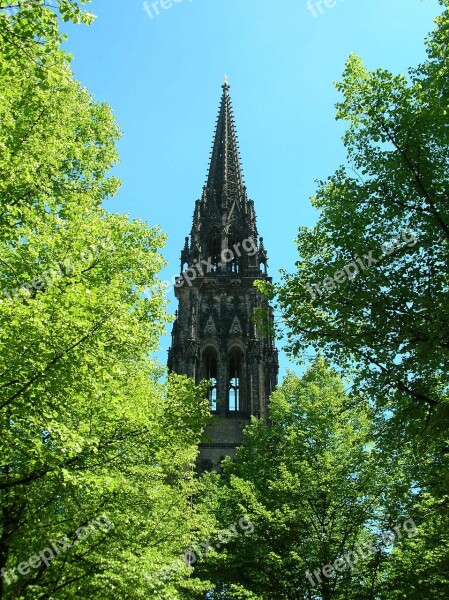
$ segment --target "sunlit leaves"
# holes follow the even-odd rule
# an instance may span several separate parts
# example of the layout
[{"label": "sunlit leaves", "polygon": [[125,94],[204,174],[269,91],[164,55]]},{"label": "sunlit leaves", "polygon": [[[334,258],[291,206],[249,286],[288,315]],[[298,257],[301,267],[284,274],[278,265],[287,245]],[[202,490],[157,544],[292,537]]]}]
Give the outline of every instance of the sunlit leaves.
[{"label": "sunlit leaves", "polygon": [[[106,535],[92,536],[52,561],[48,567],[22,575],[1,590],[1,598],[147,598],[149,590],[145,575],[162,568],[182,554],[204,521],[186,506],[196,489],[192,472],[198,443],[209,410],[204,392],[184,377],[172,377],[166,384],[158,382],[165,372],[152,358],[168,320],[162,287],[157,275],[165,263],[160,252],[166,240],[159,228],[106,210],[103,205],[119,188],[119,181],[108,173],[118,159],[115,145],[120,133],[109,106],[96,102],[72,77],[66,56],[60,50],[56,15],[46,4],[23,2],[19,11],[0,12],[0,487],[0,568],[12,569],[63,536],[73,539],[79,527],[105,512],[114,526]],[[60,2],[61,17],[75,21],[88,19],[74,2]]]}]

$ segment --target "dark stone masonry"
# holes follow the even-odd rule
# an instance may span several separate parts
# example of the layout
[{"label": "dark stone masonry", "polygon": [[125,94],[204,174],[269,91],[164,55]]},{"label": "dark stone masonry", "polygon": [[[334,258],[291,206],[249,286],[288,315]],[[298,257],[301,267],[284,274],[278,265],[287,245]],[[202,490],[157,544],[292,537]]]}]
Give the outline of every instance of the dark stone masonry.
[{"label": "dark stone masonry", "polygon": [[[253,287],[255,280],[271,281],[267,273],[267,256],[262,239],[258,235],[253,201],[248,198],[242,175],[237,138],[227,80],[224,84],[207,180],[201,199],[196,201],[190,238],[186,238],[181,255],[181,273],[174,291],[179,303],[172,333],[172,343],[169,351],[168,366],[171,371],[193,377],[197,383],[205,379],[210,380],[209,399],[214,419],[206,431],[198,460],[198,471],[220,468],[220,462],[226,456],[234,456],[235,448],[241,443],[243,428],[249,423],[251,415],[267,419],[269,396],[276,386],[278,370],[278,356],[273,337],[273,315],[266,298]],[[266,322],[262,329],[255,324],[252,315],[255,308],[263,309]]]}]

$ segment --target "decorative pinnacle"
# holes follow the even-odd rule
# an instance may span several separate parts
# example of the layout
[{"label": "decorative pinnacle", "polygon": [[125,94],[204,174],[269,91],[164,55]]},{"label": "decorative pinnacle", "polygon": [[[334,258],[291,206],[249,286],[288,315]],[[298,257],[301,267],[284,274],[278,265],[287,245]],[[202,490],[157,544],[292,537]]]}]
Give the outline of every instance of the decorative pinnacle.
[{"label": "decorative pinnacle", "polygon": [[222,85],[222,89],[225,90],[225,91],[230,89],[230,87],[228,77],[226,73],[224,76],[224,84]]}]

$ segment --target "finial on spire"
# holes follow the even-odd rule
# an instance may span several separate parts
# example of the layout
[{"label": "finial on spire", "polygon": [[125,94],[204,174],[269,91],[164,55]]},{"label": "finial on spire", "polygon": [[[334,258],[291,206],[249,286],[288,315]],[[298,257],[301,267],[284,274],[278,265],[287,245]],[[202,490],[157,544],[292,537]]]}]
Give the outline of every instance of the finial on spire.
[{"label": "finial on spire", "polygon": [[228,77],[226,73],[224,76],[224,84],[222,86],[223,90],[227,91],[230,87]]}]

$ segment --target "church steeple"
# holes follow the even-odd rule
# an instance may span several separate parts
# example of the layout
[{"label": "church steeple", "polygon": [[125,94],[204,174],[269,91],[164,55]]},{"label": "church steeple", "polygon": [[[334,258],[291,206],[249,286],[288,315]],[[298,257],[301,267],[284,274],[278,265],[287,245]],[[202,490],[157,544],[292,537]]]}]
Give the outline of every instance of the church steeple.
[{"label": "church steeple", "polygon": [[[267,273],[267,255],[263,241],[258,235],[253,201],[248,198],[242,175],[236,132],[227,79],[223,85],[207,180],[200,199],[196,200],[190,239],[186,238],[181,254],[181,273],[175,286],[179,307],[173,329],[168,364],[170,370],[193,377],[197,382],[206,379],[210,382],[209,399],[212,412],[219,418],[207,432],[209,439],[200,445],[199,470],[218,468],[222,458],[233,453],[242,440],[242,432],[252,415],[266,419],[268,414],[268,399],[277,382],[278,360],[273,335],[273,316],[267,300],[253,285],[256,280],[270,280]],[[259,326],[253,319],[254,309],[262,309],[266,316],[266,327]]]},{"label": "church steeple", "polygon": [[222,93],[215,131],[206,184],[203,188],[201,199],[196,202],[190,239],[190,251],[183,250],[181,257],[181,268],[192,267],[210,258],[213,272],[225,272],[234,271],[243,274],[255,274],[259,272],[259,253],[254,250],[254,259],[248,252],[239,254],[232,263],[223,264],[221,257],[223,252],[246,240],[252,240],[253,247],[257,248],[258,235],[253,201],[248,198],[247,191],[243,178],[236,130],[229,91],[230,87],[227,78],[222,86]]},{"label": "church steeple", "polygon": [[206,195],[211,198],[215,198],[218,209],[227,208],[227,201],[232,198],[241,201],[244,196],[244,185],[238,146],[238,140],[236,132],[229,90],[230,86],[226,78],[222,87],[223,91],[216,126],[206,186]]}]

